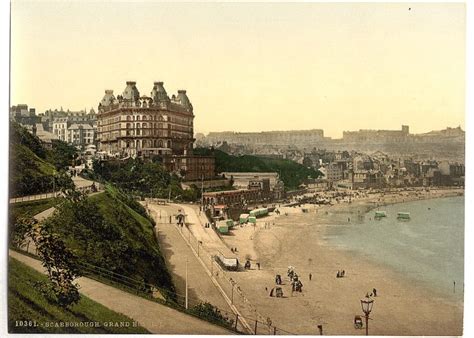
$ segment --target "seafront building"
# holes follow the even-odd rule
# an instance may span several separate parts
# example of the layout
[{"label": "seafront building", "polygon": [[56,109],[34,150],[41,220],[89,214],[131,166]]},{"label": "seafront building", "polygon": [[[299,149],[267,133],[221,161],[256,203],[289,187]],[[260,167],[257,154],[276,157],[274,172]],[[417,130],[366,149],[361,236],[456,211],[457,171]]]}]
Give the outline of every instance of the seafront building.
[{"label": "seafront building", "polygon": [[140,157],[145,159],[160,158],[168,171],[176,173],[185,180],[207,180],[215,177],[215,161],[213,156],[199,156],[193,155],[194,132],[193,128],[194,118],[193,106],[187,95],[186,90],[178,90],[176,95],[169,97],[162,82],[154,82],[149,96],[141,95],[135,81],[127,81],[122,94],[115,96],[113,90],[105,90],[105,94],[99,104],[97,119],[97,131],[98,151],[112,158]]},{"label": "seafront building", "polygon": [[178,90],[178,94],[169,98],[162,82],[155,82],[149,96],[141,95],[134,81],[127,81],[126,86],[122,94],[115,97],[112,90],[106,90],[105,94],[98,107],[98,120],[97,139],[99,143],[99,149],[113,156],[130,156],[151,157],[155,155],[184,155],[192,151],[194,139],[193,134],[193,123],[194,117],[192,105],[184,90]]}]

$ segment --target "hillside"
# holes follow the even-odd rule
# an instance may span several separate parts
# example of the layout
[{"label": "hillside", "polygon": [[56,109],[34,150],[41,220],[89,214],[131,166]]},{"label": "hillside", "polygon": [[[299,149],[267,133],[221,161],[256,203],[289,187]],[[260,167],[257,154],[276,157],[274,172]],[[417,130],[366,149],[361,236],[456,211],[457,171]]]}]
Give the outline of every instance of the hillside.
[{"label": "hillside", "polygon": [[10,195],[12,197],[51,192],[53,189],[58,172],[65,169],[76,155],[76,150],[72,147],[60,141],[53,141],[53,149],[49,150],[45,148],[39,138],[30,133],[16,122],[10,121],[10,173],[9,177]]},{"label": "hillside", "polygon": [[149,291],[149,285],[166,289],[173,292],[174,288],[157,241],[153,232],[153,225],[142,206],[115,188],[109,185],[104,193],[96,194],[77,202],[66,201],[57,207],[59,211],[46,221],[61,237],[69,248],[85,263],[140,281],[144,291]]},{"label": "hillside", "polygon": [[249,155],[237,156],[230,155],[220,150],[213,150],[205,148],[198,148],[193,151],[197,155],[210,155],[214,154],[216,159],[216,172],[278,172],[287,190],[297,189],[299,185],[303,183],[305,179],[309,177],[314,178],[321,176],[320,172],[306,167],[290,160],[282,159],[277,159],[263,158]]},{"label": "hillside", "polygon": [[[49,301],[45,295],[39,291],[38,283],[47,281],[47,277],[10,257],[9,262],[8,287],[8,325],[10,333],[72,333],[117,334],[140,333],[148,333],[148,331],[140,327],[118,327],[109,326],[93,327],[80,326],[67,328],[46,326],[45,323],[65,323],[94,322],[104,323],[111,322],[123,322],[132,323],[133,320],[121,314],[114,312],[82,295],[80,302],[67,310],[60,307],[53,302]],[[36,323],[36,326],[20,326],[24,321],[28,322],[31,321]]]}]

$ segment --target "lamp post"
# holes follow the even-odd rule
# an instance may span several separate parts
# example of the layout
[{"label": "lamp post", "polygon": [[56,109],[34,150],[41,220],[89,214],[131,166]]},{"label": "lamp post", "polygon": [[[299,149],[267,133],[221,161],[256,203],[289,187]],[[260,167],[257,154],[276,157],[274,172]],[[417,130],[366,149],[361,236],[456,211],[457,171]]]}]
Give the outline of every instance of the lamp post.
[{"label": "lamp post", "polygon": [[199,246],[202,245],[202,241],[199,241],[198,239],[197,252],[198,258],[199,256]]},{"label": "lamp post", "polygon": [[367,296],[366,297],[366,298],[361,300],[361,305],[363,313],[364,311],[366,322],[366,335],[368,335],[368,325],[369,315],[372,310],[373,306],[374,300]]},{"label": "lamp post", "polygon": [[185,273],[185,308],[188,309],[188,261],[186,258]]},{"label": "lamp post", "polygon": [[234,288],[236,284],[236,283],[231,277],[230,281],[232,285],[231,296],[231,303],[233,306],[233,298],[234,292]]}]

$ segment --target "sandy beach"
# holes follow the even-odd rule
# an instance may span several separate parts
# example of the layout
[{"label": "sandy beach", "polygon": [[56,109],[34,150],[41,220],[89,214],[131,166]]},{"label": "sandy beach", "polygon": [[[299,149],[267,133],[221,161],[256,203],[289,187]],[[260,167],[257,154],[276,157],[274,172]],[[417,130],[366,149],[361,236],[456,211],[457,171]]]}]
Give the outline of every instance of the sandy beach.
[{"label": "sandy beach", "polygon": [[[375,287],[377,292],[369,326],[371,335],[461,335],[463,322],[463,301],[454,301],[431,289],[363,256],[350,253],[339,248],[329,246],[323,239],[327,228],[355,218],[378,205],[406,202],[412,200],[462,195],[462,189],[424,191],[377,194],[351,198],[351,204],[347,199],[331,206],[304,205],[297,207],[280,207],[281,215],[273,215],[260,219],[255,227],[251,226],[237,227],[231,236],[223,236],[228,247],[237,247],[240,260],[244,262],[246,257],[251,257],[253,263],[259,262],[262,266],[259,271],[254,263],[251,271],[230,273],[261,316],[270,318],[274,325],[295,334],[320,334],[316,325],[322,325],[324,335],[364,335],[366,330],[355,329],[353,323],[354,315],[362,315],[360,300]],[[304,285],[302,293],[292,293],[286,273],[289,265],[294,266]],[[274,286],[275,273],[283,276],[284,298],[269,297],[269,292]],[[345,270],[345,278],[336,278],[337,270]],[[309,212],[303,213],[301,208],[306,208]],[[312,280],[308,280],[311,272]]]}]

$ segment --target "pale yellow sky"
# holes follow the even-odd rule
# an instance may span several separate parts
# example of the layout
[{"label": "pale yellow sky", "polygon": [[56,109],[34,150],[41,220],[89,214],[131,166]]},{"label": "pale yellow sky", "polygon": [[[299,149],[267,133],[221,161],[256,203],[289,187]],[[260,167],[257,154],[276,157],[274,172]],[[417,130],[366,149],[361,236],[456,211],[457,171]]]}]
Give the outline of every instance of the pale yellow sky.
[{"label": "pale yellow sky", "polygon": [[180,89],[186,89],[195,109],[195,131],[202,132],[230,130],[253,131],[322,128],[326,136],[341,137],[343,130],[372,129],[399,129],[402,124],[409,124],[413,133],[464,125],[465,73],[465,5],[452,3],[416,4],[270,3],[203,3],[71,2],[34,2],[14,1],[12,5],[11,78],[11,104],[26,103],[42,112],[47,109],[63,107],[75,110],[97,106],[106,89],[114,89],[115,94],[122,93],[126,80],[135,80],[141,94],[149,96],[154,81],[163,80],[169,95]]}]

